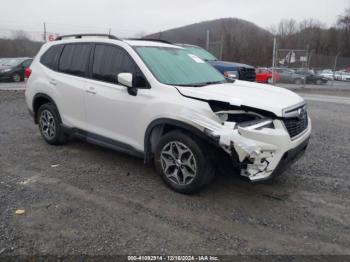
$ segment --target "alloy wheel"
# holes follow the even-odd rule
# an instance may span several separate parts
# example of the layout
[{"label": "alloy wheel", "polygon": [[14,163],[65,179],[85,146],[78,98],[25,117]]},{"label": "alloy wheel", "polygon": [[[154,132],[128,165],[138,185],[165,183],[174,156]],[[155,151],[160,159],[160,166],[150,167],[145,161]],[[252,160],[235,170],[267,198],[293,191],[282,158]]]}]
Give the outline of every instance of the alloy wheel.
[{"label": "alloy wheel", "polygon": [[42,133],[46,139],[50,140],[54,138],[56,134],[56,126],[53,115],[52,114],[49,110],[43,110],[40,115],[39,126],[40,124],[40,129]]},{"label": "alloy wheel", "polygon": [[19,74],[14,74],[16,75],[12,75],[14,76],[12,77],[14,82],[20,82],[21,78]]},{"label": "alloy wheel", "polygon": [[189,185],[194,179],[197,173],[197,167],[196,160],[192,151],[184,144],[177,141],[173,141],[166,144],[163,148],[160,155],[161,163],[162,168],[165,175],[169,180],[178,185]]}]

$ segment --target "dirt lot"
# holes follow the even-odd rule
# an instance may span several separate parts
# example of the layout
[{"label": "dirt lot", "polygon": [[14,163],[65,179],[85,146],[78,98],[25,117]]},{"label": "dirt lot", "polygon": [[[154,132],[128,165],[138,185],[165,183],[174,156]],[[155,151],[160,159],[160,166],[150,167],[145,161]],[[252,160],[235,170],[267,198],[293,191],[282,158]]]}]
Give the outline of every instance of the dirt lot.
[{"label": "dirt lot", "polygon": [[[186,196],[175,193],[167,188],[156,174],[152,166],[145,166],[142,160],[79,141],[72,141],[65,146],[56,147],[47,145],[41,137],[26,109],[23,92],[0,91],[0,252],[4,255],[68,255],[80,254],[99,255],[130,254],[308,254],[350,254],[350,146],[350,105],[311,101],[309,107],[313,122],[313,134],[310,146],[305,156],[282,176],[268,183],[254,185],[237,177],[218,176],[210,187],[194,196]],[[15,211],[20,208],[26,209],[25,215],[15,215]]]}]

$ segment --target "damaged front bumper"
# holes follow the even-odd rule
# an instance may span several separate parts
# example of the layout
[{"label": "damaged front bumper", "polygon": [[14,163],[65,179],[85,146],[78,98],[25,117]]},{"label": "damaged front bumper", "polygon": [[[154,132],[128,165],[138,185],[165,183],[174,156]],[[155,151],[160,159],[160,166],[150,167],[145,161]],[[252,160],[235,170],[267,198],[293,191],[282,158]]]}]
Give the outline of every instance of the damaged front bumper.
[{"label": "damaged front bumper", "polygon": [[292,139],[286,129],[282,121],[277,119],[272,121],[274,128],[262,128],[258,125],[246,127],[235,126],[233,123],[225,123],[222,129],[215,133],[219,139],[219,144],[227,153],[231,155],[233,161],[238,161],[242,176],[249,178],[252,182],[256,182],[269,179],[283,172],[288,166],[296,161],[306,150],[309,140],[311,132],[311,121],[309,118],[307,128],[296,138]]}]

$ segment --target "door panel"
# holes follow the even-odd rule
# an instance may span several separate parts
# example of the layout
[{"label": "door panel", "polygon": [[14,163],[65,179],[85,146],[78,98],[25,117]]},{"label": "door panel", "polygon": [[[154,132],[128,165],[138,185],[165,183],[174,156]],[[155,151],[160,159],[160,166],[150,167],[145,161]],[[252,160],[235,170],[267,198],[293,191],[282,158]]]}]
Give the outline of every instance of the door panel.
[{"label": "door panel", "polygon": [[59,90],[58,95],[62,97],[59,98],[61,105],[59,106],[62,119],[64,124],[86,130],[85,94],[86,88],[86,81],[84,77],[86,77],[89,63],[89,59],[92,48],[92,45],[87,43],[80,43],[78,44],[66,44],[63,49],[62,53],[58,62],[58,71],[61,73],[56,73],[55,76],[49,79],[49,84],[53,86]]},{"label": "door panel", "polygon": [[[86,105],[86,110],[88,127],[88,131],[108,138],[128,144],[139,150],[143,149],[143,145],[140,145],[136,142],[141,140],[137,137],[139,126],[142,121],[138,120],[141,114],[140,111],[146,106],[147,94],[151,90],[139,90],[138,95],[134,96],[129,95],[126,87],[119,85],[91,80],[87,80]],[[87,92],[93,89],[93,93]]]},{"label": "door panel", "polygon": [[136,64],[125,50],[119,47],[110,45],[96,44],[94,51],[94,58],[91,69],[91,79],[87,79],[86,102],[86,112],[88,127],[88,131],[114,140],[128,144],[139,150],[143,150],[143,144],[136,143],[141,140],[139,136],[140,115],[143,108],[147,105],[148,97],[150,93],[150,89],[139,89],[137,96],[131,96],[127,91],[127,87],[117,84],[117,75],[124,72],[143,77],[142,73]]}]

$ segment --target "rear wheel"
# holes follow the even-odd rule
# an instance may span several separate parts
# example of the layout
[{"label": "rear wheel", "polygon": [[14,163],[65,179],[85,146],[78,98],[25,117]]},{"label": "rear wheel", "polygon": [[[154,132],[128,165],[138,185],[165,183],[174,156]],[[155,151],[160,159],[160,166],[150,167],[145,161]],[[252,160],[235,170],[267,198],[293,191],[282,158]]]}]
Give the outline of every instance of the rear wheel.
[{"label": "rear wheel", "polygon": [[21,81],[21,77],[20,74],[17,73],[13,75],[12,78],[13,82],[20,82]]},{"label": "rear wheel", "polygon": [[317,85],[321,85],[322,84],[322,80],[318,79],[316,82]]},{"label": "rear wheel", "polygon": [[295,82],[296,85],[301,85],[302,83],[302,79],[296,79]]},{"label": "rear wheel", "polygon": [[208,153],[209,152],[208,147],[202,141],[191,135],[178,131],[172,131],[172,132],[165,134],[160,140],[157,146],[155,154],[155,167],[165,183],[171,188],[177,192],[187,194],[189,194],[197,192],[211,181],[215,174],[215,170],[212,161]]},{"label": "rear wheel", "polygon": [[269,84],[273,84],[272,78],[268,78],[267,83]]},{"label": "rear wheel", "polygon": [[61,125],[61,123],[58,111],[55,106],[51,103],[50,103],[42,105],[39,109],[37,116],[37,120],[39,125],[39,129],[41,134],[47,143],[54,145],[64,144],[66,141],[66,136],[63,131]]}]

